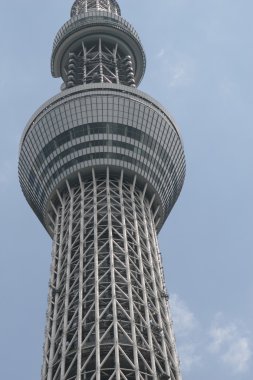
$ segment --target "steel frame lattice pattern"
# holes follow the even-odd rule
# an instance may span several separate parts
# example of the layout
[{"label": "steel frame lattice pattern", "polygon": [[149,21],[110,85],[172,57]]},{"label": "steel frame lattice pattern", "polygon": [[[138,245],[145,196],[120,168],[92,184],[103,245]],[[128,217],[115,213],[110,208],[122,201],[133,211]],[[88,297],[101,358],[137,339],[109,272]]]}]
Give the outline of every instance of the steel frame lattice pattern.
[{"label": "steel frame lattice pattern", "polygon": [[107,11],[110,12],[120,15],[121,14],[119,5],[118,4],[116,0],[76,0],[73,6],[72,5],[71,15],[72,17],[79,14],[83,12],[87,12],[91,10]]},{"label": "steel frame lattice pattern", "polygon": [[[74,85],[82,83],[90,83],[90,81],[86,82],[85,73],[86,75],[87,65],[91,67],[97,67],[96,58],[93,63],[93,52],[104,67],[100,66],[100,71],[107,71],[107,75],[111,76],[108,70],[114,74],[115,69],[121,71],[119,77],[123,75],[128,77],[130,73],[133,80],[134,78],[134,84],[138,85],[144,75],[146,60],[144,51],[137,33],[131,25],[119,15],[119,12],[102,12],[95,7],[90,7],[87,12],[79,10],[77,14],[64,24],[55,37],[51,62],[51,70],[54,77],[61,76],[66,86],[69,75],[73,76],[72,80]],[[75,80],[76,73],[77,75],[81,67],[83,70],[84,78],[78,78],[77,83]],[[130,64],[121,61],[130,58]],[[125,83],[119,79],[119,81],[113,81],[113,83]],[[94,51],[90,51],[94,44],[96,47]],[[127,85],[132,85],[131,81],[127,80]],[[98,83],[97,79],[92,83]],[[72,71],[71,75],[69,71]]]},{"label": "steel frame lattice pattern", "polygon": [[111,83],[127,85],[135,87],[135,77],[132,59],[131,56],[127,55],[122,51],[117,42],[113,43],[110,43],[103,38],[97,38],[97,41],[88,42],[82,41],[82,47],[73,52],[69,53],[69,60],[66,68],[67,76],[67,81],[66,86],[69,88],[78,85],[93,83]]},{"label": "steel frame lattice pattern", "polygon": [[66,190],[59,193],[59,203],[54,205],[55,219],[50,288],[42,380],[84,380],[137,379],[141,380],[162,379],[180,380],[180,375],[168,304],[168,298],[165,287],[154,218],[150,202],[145,196],[145,191],[140,191],[136,185],[136,176],[131,182],[124,180],[124,171],[117,177],[111,175],[108,167],[106,176],[99,176],[93,169],[91,180],[84,180],[79,172],[79,185],[72,187],[66,180]]}]

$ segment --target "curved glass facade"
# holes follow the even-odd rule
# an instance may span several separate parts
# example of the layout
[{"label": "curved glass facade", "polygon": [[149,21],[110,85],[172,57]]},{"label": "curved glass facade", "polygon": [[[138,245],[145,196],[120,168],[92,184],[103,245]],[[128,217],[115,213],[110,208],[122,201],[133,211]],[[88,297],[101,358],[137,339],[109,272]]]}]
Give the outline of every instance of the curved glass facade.
[{"label": "curved glass facade", "polygon": [[[89,168],[112,166],[117,170],[123,168],[137,174],[143,187],[146,183],[156,191],[156,198],[160,206],[159,216],[164,220],[176,201],[182,187],[185,173],[185,163],[183,147],[175,125],[159,106],[150,102],[149,98],[144,99],[144,94],[136,90],[121,86],[101,90],[97,84],[97,90],[92,85],[90,90],[80,91],[78,86],[76,92],[72,89],[62,97],[55,98],[35,115],[25,134],[20,159],[20,175],[22,179],[22,187],[30,202],[42,221],[45,214],[50,195],[64,179],[72,177],[74,173],[81,171],[89,172]],[[128,89],[128,93],[123,92],[124,87]]]}]

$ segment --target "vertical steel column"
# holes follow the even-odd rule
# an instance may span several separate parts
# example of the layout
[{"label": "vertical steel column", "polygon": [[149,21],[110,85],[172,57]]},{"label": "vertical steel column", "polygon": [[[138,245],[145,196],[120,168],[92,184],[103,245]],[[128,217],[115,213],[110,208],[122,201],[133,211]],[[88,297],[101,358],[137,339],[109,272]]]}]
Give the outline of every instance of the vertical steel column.
[{"label": "vertical steel column", "polygon": [[81,210],[80,217],[80,247],[79,270],[79,290],[78,323],[78,330],[77,363],[77,380],[83,380],[81,378],[82,356],[82,344],[83,334],[82,330],[83,328],[82,324],[83,316],[83,280],[84,270],[83,266],[84,256],[84,185],[82,181],[80,173],[78,175],[81,192],[81,197],[80,206]]},{"label": "vertical steel column", "polygon": [[107,6],[108,12],[111,12],[111,7],[110,0],[107,0]]},{"label": "vertical steel column", "polygon": [[[61,207],[60,226],[60,238],[58,244],[58,234],[56,233],[54,237],[54,241],[55,249],[57,246],[58,254],[58,262],[57,266],[54,266],[53,270],[56,277],[56,287],[55,291],[58,290],[55,294],[55,301],[53,304],[53,290],[51,287],[50,294],[50,302],[53,307],[53,321],[51,337],[50,344],[50,357],[49,361],[48,368],[47,380],[53,380],[52,369],[54,363],[55,349],[55,345],[56,329],[57,321],[58,305],[60,278],[60,271],[62,260],[62,249],[63,243],[62,245],[64,230],[64,226],[65,206],[64,202]],[[58,216],[56,224],[60,223],[59,222],[59,218]],[[59,215],[59,211],[56,213]],[[50,318],[50,315],[47,317]],[[57,229],[58,232],[58,226]]]},{"label": "vertical steel column", "polygon": [[129,259],[129,255],[127,235],[127,228],[126,223],[124,203],[123,186],[123,179],[124,173],[122,169],[119,184],[120,205],[121,207],[121,218],[122,222],[123,236],[125,255],[125,259],[127,278],[128,289],[129,305],[130,314],[131,322],[131,327],[133,346],[133,352],[135,368],[135,374],[136,380],[140,380],[139,365],[138,356],[137,341],[135,323],[134,310],[133,306],[134,304],[132,292],[131,273]]},{"label": "vertical steel column", "polygon": [[[46,337],[44,349],[44,360],[42,372],[42,377],[45,378],[51,379],[52,375],[53,351],[51,348],[54,344],[55,337],[55,333],[56,327],[55,329],[56,320],[57,306],[58,296],[56,301],[54,304],[54,308],[53,310],[52,293],[52,286],[48,298],[47,323],[46,333],[45,337]],[[58,271],[56,271],[57,265],[59,269],[59,264],[60,260],[59,253],[57,247],[57,241],[59,225],[59,212],[57,214],[55,222],[55,226],[52,255],[51,273],[50,284],[51,285],[55,283],[55,277],[57,276],[56,284],[58,289],[58,286],[59,279],[58,275]],[[48,357],[48,351],[50,346],[49,358]],[[58,255],[58,266],[56,259]],[[49,344],[49,339],[51,342],[51,347]],[[53,313],[53,318],[51,317]],[[53,319],[51,323],[51,319]]]},{"label": "vertical steel column", "polygon": [[[144,204],[144,197],[145,196],[141,197],[141,206],[142,210],[144,227],[146,238],[148,253],[148,257],[150,265],[151,274],[152,280],[152,284],[155,297],[155,304],[159,323],[159,327],[163,333],[164,329],[164,325],[161,317],[161,313],[158,295],[157,282],[158,281],[159,282],[155,273],[154,268],[159,268],[156,262],[154,262],[153,257],[158,255],[158,251],[157,249],[153,252],[152,253],[150,242],[149,232],[146,215],[146,210]],[[170,371],[167,354],[166,350],[166,346],[164,336],[162,338],[162,343],[163,355],[166,372],[167,375],[170,376]]]},{"label": "vertical steel column", "polygon": [[93,168],[92,172],[93,180],[93,186],[94,200],[93,198],[94,206],[94,267],[95,289],[95,333],[96,345],[95,343],[96,349],[96,380],[100,380],[100,325],[100,321],[99,298],[99,286],[98,263],[98,220],[97,197],[97,186],[95,172]]},{"label": "vertical steel column", "polygon": [[83,57],[83,81],[84,85],[86,83],[87,71],[87,66],[86,68],[87,62],[87,50],[83,42],[82,41]]},{"label": "vertical steel column", "polygon": [[98,51],[99,59],[99,78],[101,83],[105,82],[104,81],[103,74],[103,62],[102,45],[102,41],[100,37],[99,40],[99,53]]},{"label": "vertical steel column", "polygon": [[135,175],[133,183],[131,186],[131,194],[133,214],[134,219],[134,223],[136,238],[137,252],[138,254],[140,270],[142,287],[143,295],[143,304],[145,312],[145,318],[147,326],[148,340],[150,348],[150,353],[152,372],[153,376],[155,377],[157,376],[156,369],[154,351],[152,336],[151,331],[151,327],[148,306],[147,291],[146,287],[144,271],[143,267],[142,254],[140,245],[139,230],[138,226],[136,209],[135,200],[135,194],[134,194],[136,182],[136,177]]},{"label": "vertical steel column", "polygon": [[[173,367],[175,372],[175,379],[177,380],[181,380],[182,378],[180,371],[180,367],[178,357],[176,351],[175,337],[172,328],[172,320],[171,313],[169,305],[169,301],[164,298],[163,301],[163,306],[166,311],[164,314],[166,321],[166,327],[167,327],[166,331],[168,335],[168,340],[170,344],[171,350],[169,350],[169,357],[172,354]],[[149,216],[151,224],[151,227],[152,239],[159,252],[158,246],[159,247],[155,224],[151,214],[150,208],[149,210]],[[159,267],[161,268],[160,273],[161,274],[158,279],[159,280],[161,289],[164,289],[165,285],[164,277],[163,268],[161,264],[161,260],[159,256],[157,256],[157,260],[159,263]]]},{"label": "vertical steel column", "polygon": [[113,52],[113,56],[115,67],[116,83],[119,84],[119,72],[117,58],[118,44],[116,44],[114,49]]},{"label": "vertical steel column", "polygon": [[114,268],[114,255],[113,240],[112,223],[112,219],[111,212],[112,214],[111,206],[110,183],[110,175],[109,168],[107,168],[106,179],[106,186],[107,202],[108,220],[109,242],[110,256],[111,278],[112,305],[113,314],[114,334],[114,338],[115,360],[115,368],[116,380],[120,380],[120,365],[119,352],[118,329],[117,307],[116,300],[115,275]]},{"label": "vertical steel column", "polygon": [[61,369],[61,379],[65,379],[66,363],[66,356],[68,343],[67,339],[68,319],[69,306],[70,276],[70,270],[72,247],[72,229],[73,215],[73,211],[74,193],[67,181],[67,186],[69,191],[70,201],[69,221],[68,232],[68,241],[67,258],[66,279],[65,292],[64,311],[64,315],[62,344],[62,348]]}]

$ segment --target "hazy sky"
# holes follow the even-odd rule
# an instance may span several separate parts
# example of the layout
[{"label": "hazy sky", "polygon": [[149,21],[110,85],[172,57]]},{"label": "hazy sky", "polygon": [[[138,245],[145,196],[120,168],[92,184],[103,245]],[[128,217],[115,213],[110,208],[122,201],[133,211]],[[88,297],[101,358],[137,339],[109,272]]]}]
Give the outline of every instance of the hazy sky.
[{"label": "hazy sky", "polygon": [[[148,63],[146,75],[140,88],[161,102],[177,121],[183,137],[187,162],[187,176],[183,191],[160,236],[166,277],[173,310],[178,349],[182,364],[183,380],[252,380],[253,366],[253,275],[253,205],[252,201],[253,187],[252,165],[253,161],[253,130],[252,123],[253,101],[252,85],[253,59],[252,27],[253,1],[248,0],[120,0],[122,14],[138,31],[146,51]],[[0,375],[0,379],[38,380],[40,376],[49,273],[51,241],[23,198],[17,181],[17,161],[19,140],[26,123],[34,111],[47,99],[59,92],[60,81],[50,78],[50,56],[53,39],[58,29],[68,19],[72,0],[0,0],[0,31],[1,35],[0,82],[1,129],[0,152],[1,251],[0,258]]]}]

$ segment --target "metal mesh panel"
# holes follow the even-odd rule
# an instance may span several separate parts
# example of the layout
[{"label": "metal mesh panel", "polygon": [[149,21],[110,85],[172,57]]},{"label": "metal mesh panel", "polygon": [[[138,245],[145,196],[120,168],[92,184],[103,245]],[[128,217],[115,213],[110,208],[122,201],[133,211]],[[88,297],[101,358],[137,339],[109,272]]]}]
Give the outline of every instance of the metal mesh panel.
[{"label": "metal mesh panel", "polygon": [[45,347],[42,380],[135,379],[143,380],[160,379],[180,380],[180,375],[168,306],[168,301],[163,276],[157,241],[154,219],[149,202],[145,198],[145,189],[142,193],[135,185],[135,178],[132,184],[124,180],[124,172],[119,178],[111,177],[108,168],[106,177],[98,177],[93,170],[93,179],[84,181],[79,174],[79,186],[73,187],[66,183],[66,191],[57,194],[59,203],[55,203],[54,237]]}]

